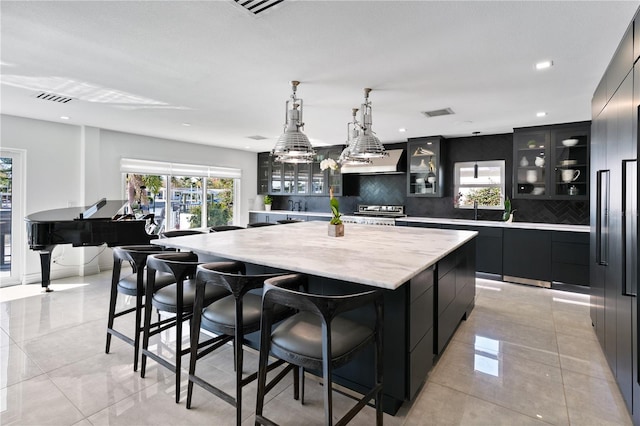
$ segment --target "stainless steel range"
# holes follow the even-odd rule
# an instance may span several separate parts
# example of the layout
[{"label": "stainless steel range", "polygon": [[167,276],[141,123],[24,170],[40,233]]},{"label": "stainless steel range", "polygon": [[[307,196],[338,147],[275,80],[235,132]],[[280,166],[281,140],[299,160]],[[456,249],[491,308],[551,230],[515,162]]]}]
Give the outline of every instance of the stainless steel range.
[{"label": "stainless steel range", "polygon": [[352,223],[372,225],[395,226],[395,222],[396,218],[405,217],[404,206],[392,205],[358,205],[358,211],[354,212],[353,215],[343,215],[341,218],[344,223]]}]

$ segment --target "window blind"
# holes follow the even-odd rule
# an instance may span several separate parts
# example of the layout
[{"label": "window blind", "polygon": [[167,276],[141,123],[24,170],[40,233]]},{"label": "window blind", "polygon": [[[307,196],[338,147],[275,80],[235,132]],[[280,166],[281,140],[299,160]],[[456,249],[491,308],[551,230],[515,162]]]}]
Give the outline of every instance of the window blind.
[{"label": "window blind", "polygon": [[125,158],[121,158],[120,167],[121,172],[126,173],[130,173],[179,176],[194,176],[224,178],[241,178],[241,169],[215,166],[175,163]]}]

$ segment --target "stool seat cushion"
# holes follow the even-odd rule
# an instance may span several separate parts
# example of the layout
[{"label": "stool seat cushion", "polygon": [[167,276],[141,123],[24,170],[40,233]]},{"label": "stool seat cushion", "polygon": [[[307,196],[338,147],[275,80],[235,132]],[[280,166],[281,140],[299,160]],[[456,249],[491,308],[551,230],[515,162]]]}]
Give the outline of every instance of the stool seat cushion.
[{"label": "stool seat cushion", "polygon": [[[177,284],[171,284],[156,291],[153,295],[153,305],[159,309],[171,312],[175,312],[177,303]],[[192,312],[195,298],[195,292],[196,288],[195,279],[190,279],[183,282],[183,312]],[[205,285],[205,286],[205,294],[204,299],[205,303],[211,303],[212,301],[225,296],[230,293],[222,287],[210,284]]]},{"label": "stool seat cushion", "polygon": [[[226,333],[225,329],[233,329],[235,326],[235,300],[234,296],[230,295],[212,303],[203,310],[202,317],[202,327],[213,332]],[[245,329],[259,329],[261,315],[262,295],[251,293],[246,293],[243,298],[243,326]],[[283,306],[277,306],[275,310],[277,316],[281,313],[287,311],[287,308]]]},{"label": "stool seat cushion", "polygon": [[[283,321],[273,330],[271,337],[272,348],[287,353],[298,354],[318,361],[322,360],[322,321],[320,317],[308,312],[301,312]],[[372,338],[374,331],[368,327],[341,317],[335,317],[331,324],[331,359],[340,358],[358,349]]]},{"label": "stool seat cushion", "polygon": [[[120,292],[132,295],[135,295],[137,291],[137,274],[133,273],[121,278],[117,285]],[[160,272],[156,274],[155,281],[155,287],[157,288],[162,287],[175,282],[174,274],[166,273],[160,273]],[[146,274],[145,272],[143,284],[146,288]]]}]

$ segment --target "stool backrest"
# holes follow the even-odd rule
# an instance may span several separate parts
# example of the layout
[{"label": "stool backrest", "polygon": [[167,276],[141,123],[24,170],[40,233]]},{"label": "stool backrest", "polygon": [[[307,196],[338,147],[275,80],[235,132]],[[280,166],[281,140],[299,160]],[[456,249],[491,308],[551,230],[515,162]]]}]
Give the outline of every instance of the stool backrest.
[{"label": "stool backrest", "polygon": [[186,229],[184,230],[175,230],[165,231],[160,233],[160,238],[166,238],[192,235],[203,234],[204,232],[197,230],[190,229]]},{"label": "stool backrest", "polygon": [[249,223],[248,226],[250,228],[257,227],[270,226],[275,225],[274,223],[266,222],[255,222],[253,223]]},{"label": "stool backrest", "polygon": [[[182,281],[189,276],[195,276],[196,270],[199,263],[197,254],[190,252],[175,252],[171,253],[153,254],[147,258],[147,268],[150,275],[154,275],[155,271],[172,273],[177,281]],[[150,279],[148,282],[152,282]]]},{"label": "stool backrest", "polygon": [[216,262],[199,265],[197,269],[196,278],[196,285],[199,287],[207,284],[211,284],[223,287],[234,295],[238,299],[251,290],[263,287],[265,280],[283,275],[282,273],[278,274],[267,274],[245,275],[246,271],[242,263],[242,275],[235,273],[240,262]]},{"label": "stool backrest", "polygon": [[214,226],[210,228],[210,232],[219,232],[235,230],[246,229],[245,228],[241,226],[231,225],[217,225],[219,226]]},{"label": "stool backrest", "polygon": [[275,304],[283,305],[291,308],[314,313],[322,318],[325,322],[330,323],[333,318],[341,313],[353,310],[366,305],[375,304],[377,309],[382,303],[382,290],[373,290],[359,293],[344,295],[321,295],[308,293],[293,289],[307,286],[306,276],[299,274],[290,274],[265,280],[263,294],[263,311],[271,308]]}]

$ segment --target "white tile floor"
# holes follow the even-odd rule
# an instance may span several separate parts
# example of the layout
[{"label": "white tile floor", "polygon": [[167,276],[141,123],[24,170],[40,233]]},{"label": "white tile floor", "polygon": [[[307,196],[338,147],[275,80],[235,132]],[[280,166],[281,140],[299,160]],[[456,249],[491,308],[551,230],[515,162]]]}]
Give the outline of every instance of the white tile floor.
[{"label": "white tile floor", "polygon": [[[478,279],[476,306],[468,321],[463,322],[417,398],[411,403],[406,403],[395,417],[384,415],[386,425],[510,425],[539,424],[578,425],[623,425],[632,423],[591,327],[589,316],[588,296]],[[55,292],[43,294],[36,285],[0,289],[0,424],[41,425],[131,425],[234,424],[234,408],[196,387],[192,410],[185,409],[186,385],[182,386],[182,401],[174,403],[174,375],[150,361],[146,379],[131,370],[132,348],[114,337],[110,354],[104,354],[107,306],[110,275],[106,272],[95,276],[57,280],[52,286]],[[307,404],[303,406],[293,400],[289,380],[272,392],[264,413],[284,425],[314,425],[323,423],[322,393],[319,384],[307,380]],[[226,349],[199,363],[223,387],[232,385],[232,375],[216,367],[231,364],[231,351]],[[245,389],[244,425],[252,425],[255,387],[251,385]],[[374,425],[373,409],[368,408],[351,422],[356,425]],[[346,412],[350,399],[336,395],[336,416]],[[255,354],[248,352],[247,371],[256,364]],[[122,318],[122,328],[132,321]],[[171,341],[171,335],[163,335],[163,341]]]}]

